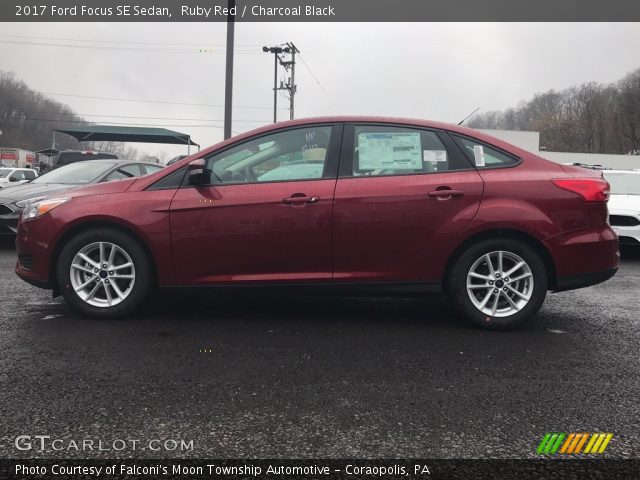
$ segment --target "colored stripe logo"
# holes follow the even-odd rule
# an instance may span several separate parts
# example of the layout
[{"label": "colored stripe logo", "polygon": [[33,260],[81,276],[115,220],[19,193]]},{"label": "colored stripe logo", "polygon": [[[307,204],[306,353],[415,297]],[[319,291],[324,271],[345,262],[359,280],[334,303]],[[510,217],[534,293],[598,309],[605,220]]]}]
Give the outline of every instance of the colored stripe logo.
[{"label": "colored stripe logo", "polygon": [[556,433],[552,432],[545,435],[538,446],[537,453],[542,455],[557,454],[600,454],[604,453],[609,443],[613,437],[613,433]]}]

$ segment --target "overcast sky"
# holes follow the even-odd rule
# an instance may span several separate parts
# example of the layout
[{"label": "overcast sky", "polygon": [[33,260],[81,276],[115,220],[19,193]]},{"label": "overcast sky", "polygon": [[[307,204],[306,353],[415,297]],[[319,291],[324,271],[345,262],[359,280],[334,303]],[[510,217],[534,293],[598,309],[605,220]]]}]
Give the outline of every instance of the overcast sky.
[{"label": "overcast sky", "polygon": [[[234,132],[242,132],[272,121],[273,55],[262,53],[260,46],[294,42],[322,88],[301,62],[296,67],[296,118],[336,114],[364,114],[418,117],[456,123],[478,106],[484,110],[505,109],[531,97],[534,93],[551,89],[561,89],[589,81],[608,83],[639,67],[640,23],[393,23],[237,23],[234,83]],[[150,102],[128,102],[53,95],[90,121],[161,125],[191,134],[204,147],[222,139],[222,120],[223,107],[174,105],[152,102],[161,101],[222,105],[224,101],[224,79],[226,27],[224,23],[46,23],[0,23],[0,69],[14,72],[31,87],[42,92],[146,100]],[[153,154],[164,150],[168,156],[187,152],[183,147],[148,145],[133,145]],[[289,118],[287,109],[279,109],[279,119]],[[212,53],[197,53],[200,48],[214,49]],[[280,97],[279,106],[284,107],[288,101]],[[46,46],[56,43],[75,47]]]}]

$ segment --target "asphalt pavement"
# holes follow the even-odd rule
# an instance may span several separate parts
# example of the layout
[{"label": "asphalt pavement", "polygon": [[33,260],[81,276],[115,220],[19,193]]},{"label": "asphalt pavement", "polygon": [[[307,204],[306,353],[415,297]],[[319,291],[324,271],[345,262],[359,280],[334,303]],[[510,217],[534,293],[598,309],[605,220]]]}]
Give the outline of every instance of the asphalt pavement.
[{"label": "asphalt pavement", "polygon": [[640,252],[624,251],[621,271],[607,283],[579,291],[550,294],[540,313],[530,324],[515,332],[484,332],[459,319],[440,298],[370,298],[227,296],[198,294],[161,294],[133,319],[104,321],[84,318],[49,293],[22,282],[14,275],[15,251],[10,240],[0,243],[0,458],[48,457],[351,458],[531,458],[545,432],[612,432],[614,436],[606,452],[607,457],[639,458],[640,450]]}]

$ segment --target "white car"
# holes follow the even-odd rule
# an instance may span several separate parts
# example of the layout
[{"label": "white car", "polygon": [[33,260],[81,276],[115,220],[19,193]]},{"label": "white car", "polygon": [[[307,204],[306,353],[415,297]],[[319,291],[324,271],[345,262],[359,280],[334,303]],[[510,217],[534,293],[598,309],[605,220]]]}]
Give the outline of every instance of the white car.
[{"label": "white car", "polygon": [[18,185],[32,180],[37,177],[37,173],[34,169],[24,168],[2,167],[0,170],[0,188],[5,187]]},{"label": "white car", "polygon": [[620,243],[640,246],[640,170],[603,170],[604,178],[611,184],[611,192],[610,199],[608,203],[609,215],[609,223],[619,236]]}]

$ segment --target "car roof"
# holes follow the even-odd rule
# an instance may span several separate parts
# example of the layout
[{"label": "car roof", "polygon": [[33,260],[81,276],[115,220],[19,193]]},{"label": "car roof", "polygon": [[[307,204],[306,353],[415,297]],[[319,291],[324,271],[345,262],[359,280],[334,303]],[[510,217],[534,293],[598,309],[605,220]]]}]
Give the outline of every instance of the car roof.
[{"label": "car roof", "polygon": [[91,160],[89,159],[78,162],[74,162],[68,165],[77,164],[81,164],[90,163],[92,164],[101,163],[117,165],[132,164],[151,165],[164,166],[156,163],[132,160],[113,158],[114,159],[105,158],[103,159],[99,159]]},{"label": "car roof", "polygon": [[[269,124],[237,135],[197,152],[202,157],[222,147],[257,135],[266,134],[273,131],[299,126],[314,125],[326,123],[387,123],[402,126],[423,128],[449,131],[460,135],[469,136],[520,155],[530,155],[530,153],[510,143],[479,131],[459,125],[436,121],[412,118],[372,116],[327,116],[323,117],[311,117],[285,121]],[[172,164],[171,167],[177,164]]]}]

